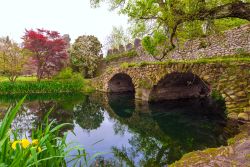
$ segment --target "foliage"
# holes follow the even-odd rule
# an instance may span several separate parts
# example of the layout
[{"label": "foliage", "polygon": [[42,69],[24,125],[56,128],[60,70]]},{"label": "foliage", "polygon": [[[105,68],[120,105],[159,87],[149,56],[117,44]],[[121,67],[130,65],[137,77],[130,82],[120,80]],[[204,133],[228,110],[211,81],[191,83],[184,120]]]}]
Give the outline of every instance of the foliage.
[{"label": "foliage", "polygon": [[70,51],[71,62],[74,68],[77,68],[79,72],[82,72],[85,77],[93,77],[97,69],[97,67],[101,58],[101,56],[100,54],[102,46],[98,39],[94,36],[89,36],[82,35],[84,36],[79,36],[74,43],[71,48]]},{"label": "foliage", "polygon": [[4,75],[8,77],[8,78],[11,82],[15,82],[18,76],[19,77],[21,75],[24,69],[24,67],[27,62],[30,52],[27,50],[18,46],[18,44],[8,39],[10,38],[7,37],[5,38],[1,38],[0,41],[0,69]]},{"label": "foliage", "polygon": [[79,82],[84,82],[84,79],[82,75],[78,73],[73,72],[73,70],[69,67],[66,68],[61,71],[55,76],[54,77],[53,79],[56,80],[77,80]]},{"label": "foliage", "polygon": [[122,53],[117,54],[113,54],[109,56],[106,57],[105,60],[107,62],[113,61],[118,59],[126,57],[131,58],[129,57],[134,57],[138,56],[137,52],[134,50],[129,50],[131,51],[127,51]]},{"label": "foliage", "polygon": [[8,82],[0,82],[0,90],[1,94],[11,94],[30,93],[49,93],[76,92],[80,92],[84,90],[84,82],[82,82],[82,80],[78,78],[77,78],[73,80],[44,80],[39,82],[31,81],[18,81],[14,83]]},{"label": "foliage", "polygon": [[107,38],[106,41],[106,49],[117,48],[121,45],[125,46],[126,44],[130,43],[130,40],[131,38],[128,33],[124,32],[124,30],[122,26],[116,27],[114,25],[111,33]]},{"label": "foliage", "polygon": [[166,36],[162,33],[160,31],[156,32],[155,32],[153,36],[148,36],[144,37],[142,41],[142,45],[149,54],[153,55],[157,55],[161,54],[162,51],[163,53],[165,48],[164,48],[166,41]]},{"label": "foliage", "polygon": [[55,31],[51,31],[42,29],[37,29],[36,31],[34,30],[26,30],[25,34],[23,37],[24,42],[23,43],[25,48],[30,50],[33,54],[32,53],[33,61],[30,65],[35,67],[37,71],[37,77],[38,81],[39,81],[44,78],[49,78],[54,75],[59,71],[66,65],[68,57],[67,50],[67,43],[59,33]]},{"label": "foliage", "polygon": [[219,92],[215,90],[212,90],[211,97],[213,100],[220,102],[225,102],[225,100]]},{"label": "foliage", "polygon": [[[179,44],[188,39],[201,36],[208,35],[212,33],[223,31],[228,28],[230,28],[250,22],[250,1],[248,0],[206,0],[143,0],[90,0],[93,7],[99,6],[101,2],[107,2],[113,10],[118,9],[120,13],[127,15],[129,17],[134,37],[139,36],[145,37],[144,46],[151,55],[160,60],[167,55],[168,52],[176,48]],[[165,39],[161,40],[163,36]]]},{"label": "foliage", "polygon": [[[0,162],[1,166],[9,166],[16,167],[21,166],[25,167],[32,166],[67,166],[66,158],[69,162],[73,162],[76,165],[82,166],[81,163],[84,163],[84,165],[88,165],[87,152],[86,154],[85,149],[78,145],[76,146],[66,143],[67,134],[65,133],[62,137],[58,136],[60,129],[68,125],[67,123],[56,125],[54,121],[48,123],[48,116],[51,111],[46,115],[44,119],[44,123],[40,125],[37,129],[32,130],[30,138],[25,138],[21,139],[18,133],[18,129],[14,130],[15,131],[11,130],[11,124],[13,121],[24,100],[24,97],[13,109],[8,111],[1,123],[0,132]],[[77,150],[78,154],[76,155],[70,155],[71,150]],[[83,158],[84,162],[79,163],[80,158]]]}]

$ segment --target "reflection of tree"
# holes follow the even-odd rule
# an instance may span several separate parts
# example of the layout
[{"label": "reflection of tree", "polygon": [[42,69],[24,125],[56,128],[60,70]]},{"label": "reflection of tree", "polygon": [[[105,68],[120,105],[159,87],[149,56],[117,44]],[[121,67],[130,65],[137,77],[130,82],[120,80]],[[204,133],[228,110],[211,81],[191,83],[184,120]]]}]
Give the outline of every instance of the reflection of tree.
[{"label": "reflection of tree", "polygon": [[[28,109],[26,105],[22,105],[20,109],[18,110],[20,110],[17,114],[15,118],[12,123],[12,128],[14,129],[18,129],[19,133],[23,135],[28,132],[30,132],[33,127],[33,125],[36,121],[37,120],[37,116],[32,111]],[[14,107],[16,104],[11,105]]]},{"label": "reflection of tree", "polygon": [[167,165],[168,161],[169,147],[158,140],[152,137],[143,137],[139,134],[135,134],[129,141],[132,147],[127,148],[123,147],[120,149],[116,147],[113,147],[112,150],[116,158],[121,160],[125,162],[127,166],[132,166],[130,167],[136,166],[137,163],[140,166],[154,166],[154,167]]},{"label": "reflection of tree", "polygon": [[77,124],[82,128],[88,131],[95,129],[96,129],[100,126],[104,119],[104,115],[103,117],[104,112],[98,104],[93,102],[87,98],[86,101],[80,104],[75,105],[74,108],[74,117]]},{"label": "reflection of tree", "polygon": [[114,131],[116,135],[124,136],[125,133],[127,129],[127,126],[121,124],[117,121],[116,120],[113,126]]}]

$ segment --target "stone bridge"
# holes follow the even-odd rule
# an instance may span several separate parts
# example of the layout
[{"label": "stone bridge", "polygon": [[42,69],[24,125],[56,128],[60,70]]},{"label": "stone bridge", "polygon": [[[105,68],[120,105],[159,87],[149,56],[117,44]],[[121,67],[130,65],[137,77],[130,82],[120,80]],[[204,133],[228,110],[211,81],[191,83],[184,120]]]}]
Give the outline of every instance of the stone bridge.
[{"label": "stone bridge", "polygon": [[188,98],[202,98],[213,95],[221,95],[225,100],[228,116],[235,119],[240,118],[246,120],[250,119],[250,62],[238,62],[220,62],[206,63],[202,62],[192,63],[156,63],[136,65],[132,67],[119,67],[106,69],[106,70],[103,74],[92,81],[97,90],[107,92],[135,92],[135,98],[144,101],[149,102]]}]

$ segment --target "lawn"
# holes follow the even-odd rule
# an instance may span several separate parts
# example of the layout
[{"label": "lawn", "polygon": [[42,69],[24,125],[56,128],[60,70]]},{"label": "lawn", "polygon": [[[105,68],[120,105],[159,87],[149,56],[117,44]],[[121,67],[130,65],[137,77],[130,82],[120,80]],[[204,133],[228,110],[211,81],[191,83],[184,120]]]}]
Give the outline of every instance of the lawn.
[{"label": "lawn", "polygon": [[[37,79],[37,77],[35,76],[21,76],[17,78],[17,81],[36,81]],[[8,78],[9,77],[1,76],[0,77],[0,82],[7,81],[9,81]]]}]

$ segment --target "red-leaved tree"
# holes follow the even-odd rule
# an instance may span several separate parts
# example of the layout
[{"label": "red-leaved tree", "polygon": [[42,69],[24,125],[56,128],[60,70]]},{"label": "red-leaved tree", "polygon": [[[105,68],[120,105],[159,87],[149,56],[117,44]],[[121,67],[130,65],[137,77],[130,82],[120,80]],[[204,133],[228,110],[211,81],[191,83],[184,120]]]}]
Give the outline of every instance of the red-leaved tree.
[{"label": "red-leaved tree", "polygon": [[26,48],[33,52],[32,57],[31,65],[35,66],[37,74],[38,81],[39,81],[44,78],[49,78],[54,75],[63,68],[64,68],[67,62],[68,58],[67,47],[67,43],[59,33],[55,31],[51,31],[42,29],[37,29],[36,31],[34,30],[27,30],[25,31],[25,35],[23,37],[24,42],[23,43],[25,48]]}]

